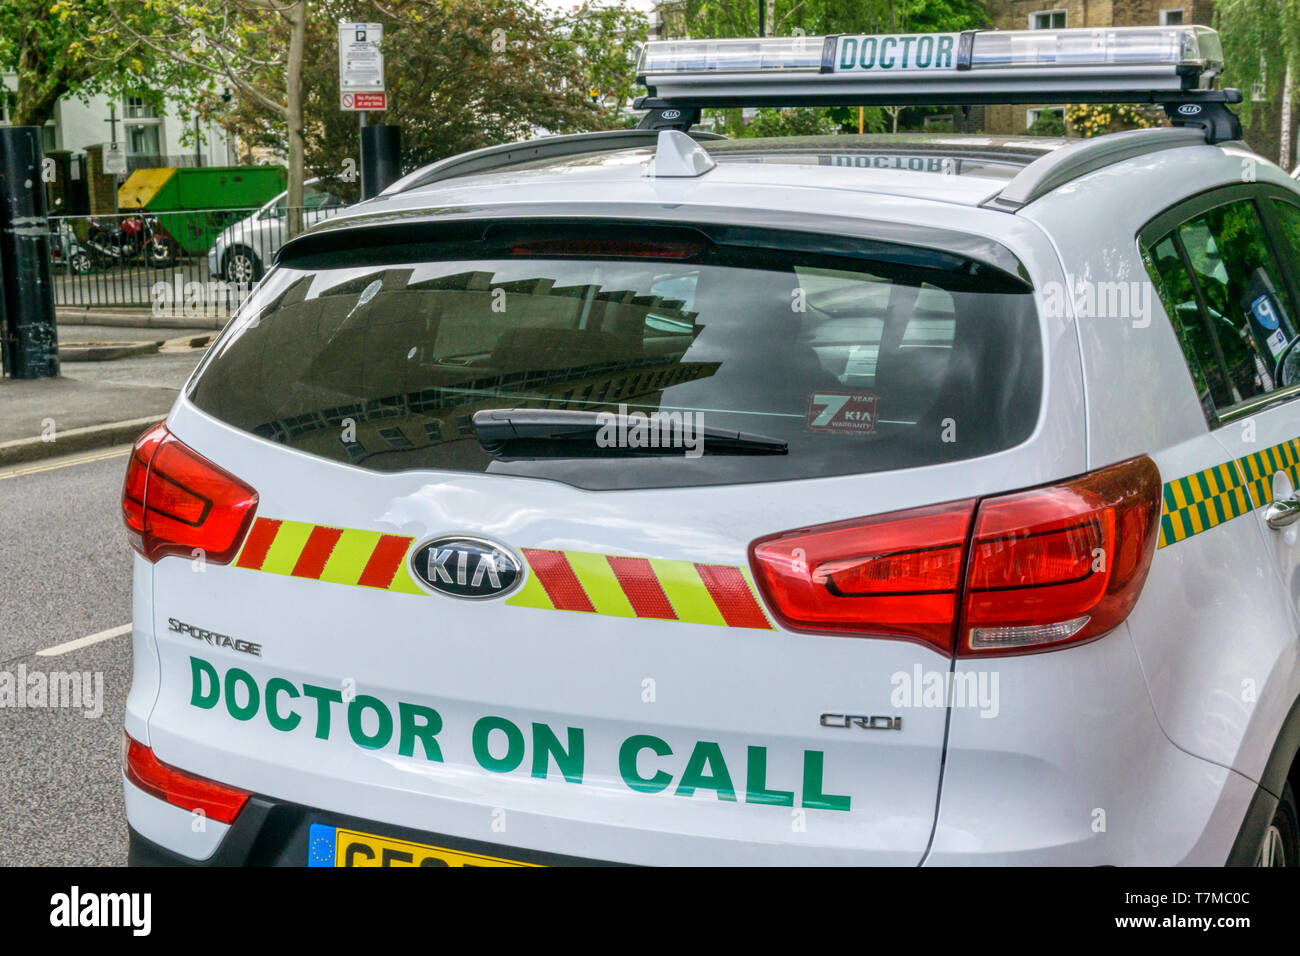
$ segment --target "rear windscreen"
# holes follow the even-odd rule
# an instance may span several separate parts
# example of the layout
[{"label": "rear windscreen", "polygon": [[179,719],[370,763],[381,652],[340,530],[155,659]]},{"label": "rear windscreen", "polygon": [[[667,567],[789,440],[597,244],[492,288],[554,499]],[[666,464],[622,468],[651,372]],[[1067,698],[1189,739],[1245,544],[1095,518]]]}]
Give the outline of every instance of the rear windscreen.
[{"label": "rear windscreen", "polygon": [[[1028,286],[992,270],[925,268],[904,254],[890,262],[722,246],[702,239],[650,241],[631,236],[617,241],[548,239],[395,246],[319,254],[290,261],[272,272],[212,351],[189,396],[197,407],[240,429],[321,457],[376,471],[435,469],[547,478],[590,489],[668,487],[780,480],[881,471],[970,458],[1006,449],[1026,439],[1037,421],[1041,383],[1040,332]],[[475,425],[475,414],[491,410],[509,424],[527,410],[530,440],[494,444]],[[601,427],[573,430],[578,411]],[[561,442],[546,434],[554,418]]]}]

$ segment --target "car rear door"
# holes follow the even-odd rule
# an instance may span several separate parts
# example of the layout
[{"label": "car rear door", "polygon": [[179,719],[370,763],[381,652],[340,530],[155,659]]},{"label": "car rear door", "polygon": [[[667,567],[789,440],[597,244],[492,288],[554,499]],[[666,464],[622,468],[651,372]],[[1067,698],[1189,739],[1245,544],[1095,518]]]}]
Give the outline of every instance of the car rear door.
[{"label": "car rear door", "polygon": [[[718,249],[690,235],[557,239],[550,232],[504,236],[495,246],[353,248],[285,263],[264,283],[212,353],[168,424],[179,440],[257,491],[256,520],[230,564],[166,556],[153,567],[154,623],[162,677],[149,740],[161,760],[261,793],[367,819],[504,844],[628,862],[920,862],[932,830],[942,759],[956,597],[942,567],[910,564],[904,556],[934,538],[960,555],[971,508],[937,519],[933,507],[1083,471],[1078,417],[1063,419],[1044,448],[1045,367],[1077,369],[1077,354],[1049,353],[1028,284],[1010,277],[976,279],[951,257],[892,264]],[[839,554],[860,592],[816,599],[831,610],[817,627],[793,625],[756,581],[752,542],[792,529],[832,535],[838,521],[885,515],[894,556]],[[577,453],[522,439],[491,453],[475,431],[474,414],[492,409],[613,413],[613,431]],[[854,633],[837,601],[873,608],[878,634]],[[193,627],[234,641],[195,639]]]},{"label": "car rear door", "polygon": [[[1202,449],[1201,458],[1167,475],[1161,545],[1179,560],[1155,567],[1177,569],[1180,580],[1169,589],[1185,598],[1154,609],[1168,614],[1162,621],[1134,617],[1140,647],[1163,631],[1167,641],[1184,632],[1202,635],[1194,641],[1177,640],[1175,654],[1146,654],[1154,696],[1166,730],[1179,745],[1258,780],[1299,688],[1294,660],[1300,624],[1300,556],[1295,527],[1270,527],[1265,516],[1273,501],[1291,497],[1300,479],[1300,388],[1281,382],[1277,362],[1296,335],[1294,255],[1278,231],[1276,206],[1290,193],[1275,186],[1247,184],[1207,192],[1165,213],[1143,230],[1142,240],[1149,266],[1177,335],[1208,426],[1207,437],[1189,444]],[[1200,643],[1218,634],[1224,645]],[[1196,616],[1184,628],[1183,613]]]}]

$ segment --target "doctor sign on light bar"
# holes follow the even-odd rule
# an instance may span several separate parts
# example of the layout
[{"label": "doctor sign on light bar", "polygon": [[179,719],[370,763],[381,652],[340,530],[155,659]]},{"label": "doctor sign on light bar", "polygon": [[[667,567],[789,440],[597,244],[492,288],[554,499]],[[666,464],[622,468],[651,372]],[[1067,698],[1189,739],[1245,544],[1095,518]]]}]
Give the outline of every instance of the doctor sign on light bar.
[{"label": "doctor sign on light bar", "polygon": [[1058,98],[1071,102],[1167,102],[1171,99],[1234,102],[1233,91],[1211,92],[1222,67],[1222,51],[1218,33],[1201,25],[881,35],[844,34],[819,37],[651,41],[643,47],[637,75],[651,93],[640,102],[642,108],[822,105],[901,105],[1032,102]]}]

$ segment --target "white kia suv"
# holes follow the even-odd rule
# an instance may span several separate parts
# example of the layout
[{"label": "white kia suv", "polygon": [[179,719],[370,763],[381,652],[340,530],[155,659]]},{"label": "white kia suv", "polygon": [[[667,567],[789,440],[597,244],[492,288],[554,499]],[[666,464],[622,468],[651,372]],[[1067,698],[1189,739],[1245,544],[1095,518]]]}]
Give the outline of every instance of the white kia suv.
[{"label": "white kia suv", "polygon": [[[1194,83],[1215,68],[1212,32],[1172,26],[1076,50],[1074,31],[1040,31],[1027,61],[1003,34],[807,39],[822,66],[790,40],[650,44],[644,62],[652,127],[499,146],[430,166],[292,241],[200,365],[166,420],[136,443],[122,498],[135,555],[134,681],[126,709],[125,789],[132,862],[319,865],[740,864],[1296,864],[1300,691],[1300,194],[1293,179],[1237,142],[1225,94]],[[1104,96],[1156,94],[1177,125],[1075,141],[914,135],[729,140],[686,132],[701,106],[896,97],[903,101],[1098,97],[1088,70],[1104,71]],[[1063,53],[1039,74],[1044,43]]]}]

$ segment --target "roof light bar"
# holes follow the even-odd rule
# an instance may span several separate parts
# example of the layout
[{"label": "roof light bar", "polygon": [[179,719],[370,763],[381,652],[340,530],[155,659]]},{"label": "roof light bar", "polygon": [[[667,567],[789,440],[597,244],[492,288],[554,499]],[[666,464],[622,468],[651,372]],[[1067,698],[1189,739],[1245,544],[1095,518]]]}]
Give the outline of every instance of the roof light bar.
[{"label": "roof light bar", "polygon": [[741,73],[771,70],[800,70],[820,72],[823,62],[823,48],[826,37],[768,37],[757,39],[669,40],[647,42],[642,49],[637,72],[639,77],[649,73]]},{"label": "roof light bar", "polygon": [[1223,57],[1220,39],[1216,31],[1201,26],[1176,26],[1172,27],[1130,27],[1126,28],[1004,31],[982,31],[975,34],[970,65],[971,70],[1058,67],[1160,66],[1174,67],[1177,72],[1209,79],[1223,72]]},{"label": "roof light bar", "polygon": [[639,104],[641,108],[828,105],[966,105],[983,103],[1237,101],[1225,91],[1206,97],[1222,69],[1222,49],[1217,32],[1202,26],[1180,26],[880,35],[845,34],[820,37],[653,41],[644,45],[637,76],[651,91]]}]

